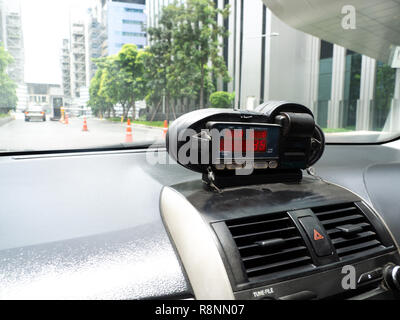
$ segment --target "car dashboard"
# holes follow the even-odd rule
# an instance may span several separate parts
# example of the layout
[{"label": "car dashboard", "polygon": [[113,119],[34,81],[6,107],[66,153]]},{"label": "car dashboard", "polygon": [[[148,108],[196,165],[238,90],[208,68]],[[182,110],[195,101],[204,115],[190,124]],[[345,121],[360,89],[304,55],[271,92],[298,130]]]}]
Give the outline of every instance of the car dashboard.
[{"label": "car dashboard", "polygon": [[[205,191],[200,174],[183,168],[170,159],[167,164],[149,164],[146,150],[14,156],[0,158],[1,229],[0,238],[0,297],[4,299],[208,299],[347,299],[398,298],[395,292],[382,283],[383,268],[391,263],[399,264],[398,245],[400,238],[399,210],[396,203],[400,153],[398,141],[386,145],[352,146],[327,145],[324,156],[316,166],[314,176],[305,176],[301,184],[291,183],[238,187],[219,193]],[[349,230],[358,239],[347,241],[350,254],[342,251],[345,237],[328,244],[331,256],[318,256],[307,229],[306,217],[317,224],[319,236],[333,238],[332,232],[323,217],[336,211],[338,218],[356,215],[355,222],[364,225],[365,230]],[[358,284],[355,289],[343,290],[343,266],[354,266]],[[267,268],[258,264],[268,253],[273,260]],[[272,252],[249,254],[255,247],[268,251],[271,245]],[[257,238],[257,233],[274,235],[265,239]],[[166,156],[165,149],[153,151]],[[374,279],[360,281],[361,276]],[[347,210],[354,211],[350,214],[340,214]]]}]

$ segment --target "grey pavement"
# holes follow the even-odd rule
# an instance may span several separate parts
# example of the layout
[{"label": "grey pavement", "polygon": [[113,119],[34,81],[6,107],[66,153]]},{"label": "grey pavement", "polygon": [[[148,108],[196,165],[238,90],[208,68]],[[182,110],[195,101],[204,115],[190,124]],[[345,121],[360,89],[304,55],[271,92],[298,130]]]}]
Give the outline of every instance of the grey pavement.
[{"label": "grey pavement", "polygon": [[[16,151],[70,149],[93,148],[125,143],[126,131],[126,124],[93,118],[87,118],[88,132],[83,132],[83,118],[70,118],[68,125],[55,121],[48,120],[44,122],[39,121],[25,122],[22,114],[16,114],[16,119],[0,126],[0,152],[9,151]],[[164,140],[162,128],[155,128],[132,124],[132,129],[133,143],[150,143],[155,140],[160,143]]]}]

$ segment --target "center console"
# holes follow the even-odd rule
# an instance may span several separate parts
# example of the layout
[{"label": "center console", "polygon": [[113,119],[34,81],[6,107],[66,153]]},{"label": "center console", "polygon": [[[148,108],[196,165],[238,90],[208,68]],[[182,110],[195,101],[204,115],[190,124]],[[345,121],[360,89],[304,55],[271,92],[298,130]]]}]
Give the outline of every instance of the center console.
[{"label": "center console", "polygon": [[[164,187],[160,201],[161,215],[197,299],[255,299],[274,300],[341,299],[378,299],[399,298],[400,284],[400,259],[397,245],[379,214],[357,195],[348,190],[313,176],[310,168],[323,154],[325,141],[323,131],[316,125],[311,110],[298,104],[281,102],[269,102],[252,112],[233,110],[200,110],[184,115],[173,123],[167,134],[167,148],[170,156],[180,164],[188,169],[202,173],[202,180]],[[304,169],[310,174],[303,178]]]},{"label": "center console", "polygon": [[314,178],[304,178],[301,183],[281,183],[233,188],[220,193],[210,193],[199,180],[164,188],[161,197],[160,207],[163,219],[197,298],[202,299],[273,299],[293,300],[304,299],[347,299],[398,298],[398,278],[396,266],[400,264],[399,254],[395,244],[379,215],[356,195],[342,188]]}]

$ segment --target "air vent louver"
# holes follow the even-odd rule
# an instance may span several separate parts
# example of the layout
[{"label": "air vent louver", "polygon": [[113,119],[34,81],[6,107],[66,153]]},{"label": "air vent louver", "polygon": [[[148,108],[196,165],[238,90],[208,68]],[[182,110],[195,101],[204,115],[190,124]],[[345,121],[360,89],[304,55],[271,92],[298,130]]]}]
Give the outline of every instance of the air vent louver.
[{"label": "air vent louver", "polygon": [[306,268],[312,268],[312,261],[307,248],[304,243],[297,229],[287,213],[275,213],[265,215],[241,219],[225,221],[238,248],[245,270],[250,281],[254,278],[269,275],[278,272],[290,270],[292,274],[295,270],[302,271]]},{"label": "air vent louver", "polygon": [[335,248],[338,255],[341,259],[354,258],[357,256],[379,251],[385,248],[382,244],[375,230],[364,214],[353,202],[349,204],[344,204],[321,207],[312,209],[325,228]]}]

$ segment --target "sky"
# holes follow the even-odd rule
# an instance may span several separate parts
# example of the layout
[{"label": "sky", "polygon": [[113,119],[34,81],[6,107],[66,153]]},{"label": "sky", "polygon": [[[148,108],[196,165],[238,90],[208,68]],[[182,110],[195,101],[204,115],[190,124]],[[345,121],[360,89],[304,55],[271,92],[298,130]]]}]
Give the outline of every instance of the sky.
[{"label": "sky", "polygon": [[[60,60],[62,41],[63,38],[68,38],[70,17],[80,18],[83,19],[87,9],[96,0],[20,0],[24,42],[25,56],[25,82],[42,83],[52,83],[61,84],[61,71]],[[13,6],[18,2],[11,0]]]}]

